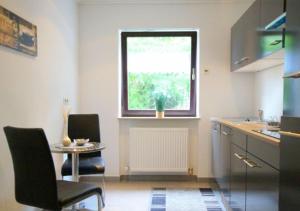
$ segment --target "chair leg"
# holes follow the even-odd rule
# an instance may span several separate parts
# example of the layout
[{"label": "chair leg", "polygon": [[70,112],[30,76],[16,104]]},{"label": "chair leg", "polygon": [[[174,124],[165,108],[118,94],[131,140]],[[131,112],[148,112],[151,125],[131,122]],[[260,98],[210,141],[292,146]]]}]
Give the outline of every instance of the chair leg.
[{"label": "chair leg", "polygon": [[71,210],[74,211],[76,211],[76,204],[75,204],[71,206]]},{"label": "chair leg", "polygon": [[103,174],[102,177],[102,190],[103,204],[105,200],[105,188],[106,190],[105,183],[105,174]]},{"label": "chair leg", "polygon": [[98,210],[99,211],[101,211],[102,210],[103,200],[101,195],[99,194],[97,194]]}]

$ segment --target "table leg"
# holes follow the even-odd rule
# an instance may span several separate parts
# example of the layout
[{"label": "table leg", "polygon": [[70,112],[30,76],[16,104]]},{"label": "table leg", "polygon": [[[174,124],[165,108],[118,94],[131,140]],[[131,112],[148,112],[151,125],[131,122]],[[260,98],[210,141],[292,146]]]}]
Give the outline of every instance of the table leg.
[{"label": "table leg", "polygon": [[[74,182],[78,182],[79,180],[79,154],[75,153],[72,153],[72,181]],[[72,211],[76,211],[78,207],[78,205],[76,204],[74,205],[72,205]]]},{"label": "table leg", "polygon": [[75,153],[73,153],[72,156],[72,181],[77,182],[79,181],[79,154]]}]

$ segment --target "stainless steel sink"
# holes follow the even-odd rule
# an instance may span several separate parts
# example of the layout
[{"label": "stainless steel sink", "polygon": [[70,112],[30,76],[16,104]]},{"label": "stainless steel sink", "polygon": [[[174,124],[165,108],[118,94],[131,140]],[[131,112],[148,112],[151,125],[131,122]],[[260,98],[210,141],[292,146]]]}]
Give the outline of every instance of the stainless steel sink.
[{"label": "stainless steel sink", "polygon": [[227,120],[235,124],[248,124],[246,123],[253,124],[265,124],[265,122],[259,121],[258,118],[249,118],[245,117],[247,118],[224,118]]}]

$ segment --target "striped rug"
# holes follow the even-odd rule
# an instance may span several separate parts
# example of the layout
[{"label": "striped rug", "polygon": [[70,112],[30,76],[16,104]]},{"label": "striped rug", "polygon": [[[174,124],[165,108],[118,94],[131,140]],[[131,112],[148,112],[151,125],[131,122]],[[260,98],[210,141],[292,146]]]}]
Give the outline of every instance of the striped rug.
[{"label": "striped rug", "polygon": [[214,192],[211,188],[205,188],[193,189],[189,188],[185,189],[180,189],[158,188],[153,188],[152,191],[151,206],[150,211],[224,211],[224,209],[221,202],[219,201]]}]

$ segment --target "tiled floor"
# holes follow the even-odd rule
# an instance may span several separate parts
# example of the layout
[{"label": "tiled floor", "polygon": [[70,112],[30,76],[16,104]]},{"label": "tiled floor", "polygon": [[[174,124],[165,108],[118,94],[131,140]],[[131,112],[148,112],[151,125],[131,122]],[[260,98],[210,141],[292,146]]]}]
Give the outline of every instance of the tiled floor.
[{"label": "tiled floor", "polygon": [[[149,211],[150,205],[151,196],[151,192],[153,187],[179,188],[195,188],[210,187],[209,183],[187,182],[110,182],[106,181],[106,192],[105,199],[106,205],[103,211]],[[87,210],[97,210],[97,204],[96,197],[91,197],[85,201],[85,206]],[[96,182],[96,184],[101,184],[100,182]],[[87,182],[91,182],[90,180]]]}]

